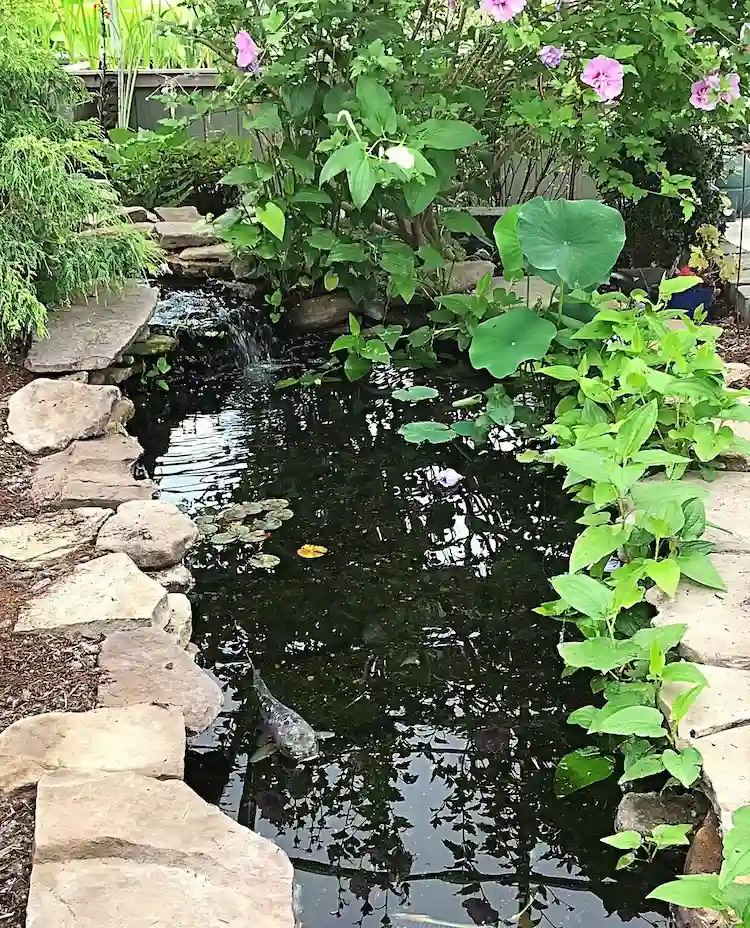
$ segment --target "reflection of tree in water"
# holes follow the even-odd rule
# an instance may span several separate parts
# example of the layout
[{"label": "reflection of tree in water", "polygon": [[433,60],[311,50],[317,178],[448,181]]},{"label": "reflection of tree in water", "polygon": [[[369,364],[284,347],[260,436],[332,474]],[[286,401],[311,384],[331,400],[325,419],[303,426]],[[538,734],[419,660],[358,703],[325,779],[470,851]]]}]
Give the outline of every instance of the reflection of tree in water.
[{"label": "reflection of tree in water", "polygon": [[[584,678],[560,679],[554,654],[559,628],[530,610],[548,595],[547,577],[564,568],[564,555],[574,531],[568,503],[555,480],[536,476],[507,456],[468,453],[467,461],[455,447],[412,447],[392,433],[405,419],[440,418],[440,412],[394,408],[375,390],[330,391],[278,396],[257,386],[234,397],[231,455],[245,466],[223,487],[200,480],[185,495],[199,507],[207,496],[240,500],[268,495],[290,497],[296,516],[266,544],[283,562],[271,576],[248,569],[248,549],[200,547],[195,556],[197,587],[196,629],[203,662],[212,668],[232,696],[230,707],[190,761],[194,785],[249,826],[276,835],[300,871],[338,879],[338,910],[353,924],[389,924],[420,884],[439,881],[461,895],[463,922],[489,923],[526,909],[517,924],[585,924],[569,920],[581,890],[593,892],[624,921],[636,917],[647,889],[634,877],[611,880],[613,860],[597,841],[611,826],[614,796],[604,789],[562,802],[550,795],[556,759],[579,742],[564,718],[589,697]],[[244,657],[246,648],[262,669],[271,689],[319,729],[335,731],[320,762],[292,770],[277,759],[249,766],[256,735],[256,706]],[[437,493],[432,480],[437,466],[453,466],[468,478],[449,496]],[[325,543],[330,555],[313,563],[300,561],[293,552],[303,542]]]}]

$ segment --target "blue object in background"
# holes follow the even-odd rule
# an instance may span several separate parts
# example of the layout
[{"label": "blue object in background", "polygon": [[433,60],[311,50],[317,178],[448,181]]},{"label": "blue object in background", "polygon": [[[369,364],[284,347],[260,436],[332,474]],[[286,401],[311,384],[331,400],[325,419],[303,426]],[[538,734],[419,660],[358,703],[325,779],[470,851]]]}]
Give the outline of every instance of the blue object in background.
[{"label": "blue object in background", "polygon": [[668,304],[668,308],[681,310],[687,313],[688,317],[692,317],[696,309],[701,305],[706,311],[711,307],[715,300],[715,292],[714,287],[706,285],[698,285],[682,292],[674,294],[670,299]]}]

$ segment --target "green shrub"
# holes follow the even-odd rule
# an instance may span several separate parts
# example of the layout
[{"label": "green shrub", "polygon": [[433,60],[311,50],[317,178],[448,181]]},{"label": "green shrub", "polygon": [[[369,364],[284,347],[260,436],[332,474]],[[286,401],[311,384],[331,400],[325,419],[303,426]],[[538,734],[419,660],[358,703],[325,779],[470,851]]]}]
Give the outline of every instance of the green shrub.
[{"label": "green shrub", "polygon": [[[98,288],[115,287],[127,278],[142,273],[156,258],[157,250],[136,231],[119,222],[116,201],[110,188],[95,183],[85,174],[99,169],[97,133],[90,123],[75,123],[68,117],[85,96],[81,82],[65,73],[52,55],[37,47],[22,25],[23,5],[0,0],[0,346],[31,331],[43,332],[48,307],[64,303]],[[101,224],[115,227],[115,232],[104,236],[90,228],[92,216]]]}]

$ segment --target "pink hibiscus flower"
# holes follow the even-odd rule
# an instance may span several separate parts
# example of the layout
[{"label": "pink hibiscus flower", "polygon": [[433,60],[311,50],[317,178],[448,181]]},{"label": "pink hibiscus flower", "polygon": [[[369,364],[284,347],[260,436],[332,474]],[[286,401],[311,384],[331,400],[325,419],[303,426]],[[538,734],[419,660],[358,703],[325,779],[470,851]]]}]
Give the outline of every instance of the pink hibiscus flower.
[{"label": "pink hibiscus flower", "polygon": [[243,30],[237,33],[235,42],[237,50],[237,66],[244,70],[250,70],[257,73],[259,69],[258,61],[260,52],[258,47],[248,32]]},{"label": "pink hibiscus flower", "polygon": [[480,5],[480,9],[485,13],[497,21],[507,22],[522,11],[526,5],[526,0],[481,0]]},{"label": "pink hibiscus flower", "polygon": [[604,102],[613,100],[622,94],[624,70],[619,61],[605,56],[597,56],[588,63],[584,69],[581,76],[582,82],[592,87],[595,91],[599,100]]}]

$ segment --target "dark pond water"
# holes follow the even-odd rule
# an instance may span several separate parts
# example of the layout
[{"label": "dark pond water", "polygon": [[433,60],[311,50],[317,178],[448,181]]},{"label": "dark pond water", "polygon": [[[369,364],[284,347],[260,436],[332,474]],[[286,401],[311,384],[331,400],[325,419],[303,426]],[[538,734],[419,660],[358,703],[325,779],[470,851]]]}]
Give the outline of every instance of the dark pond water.
[{"label": "dark pond water", "polygon": [[[569,926],[667,925],[643,900],[650,887],[670,875],[660,865],[643,874],[614,876],[615,854],[598,841],[611,831],[618,792],[611,786],[557,801],[551,791],[555,761],[581,742],[565,716],[589,698],[584,677],[561,680],[555,650],[559,628],[530,610],[549,595],[546,578],[561,570],[574,530],[572,511],[556,480],[533,474],[513,459],[517,442],[510,433],[498,436],[496,452],[479,454],[449,446],[410,447],[395,432],[403,421],[436,415],[430,407],[403,408],[388,396],[395,384],[333,385],[303,393],[273,391],[290,350],[235,324],[233,338],[244,332],[243,361],[185,365],[166,394],[156,390],[142,407],[135,426],[163,495],[197,516],[209,505],[273,497],[289,498],[295,514],[263,547],[282,561],[273,572],[251,568],[249,547],[200,544],[191,558],[197,584],[193,598],[199,661],[223,684],[225,709],[214,728],[194,740],[187,771],[194,788],[240,822],[281,844],[294,862],[301,891],[301,920],[305,928],[493,924]],[[274,758],[249,765],[256,742],[257,710],[245,653],[261,668],[272,691],[320,729],[335,732],[318,763],[295,769]],[[451,466],[466,476],[454,492],[435,487],[435,473]],[[303,543],[324,544],[329,554],[317,560],[302,560],[295,552]],[[437,384],[446,398],[473,393],[477,384]],[[179,305],[204,298],[196,294],[174,298]],[[270,346],[278,359],[262,359]]]}]

